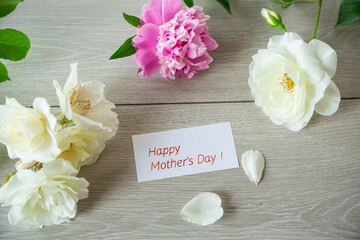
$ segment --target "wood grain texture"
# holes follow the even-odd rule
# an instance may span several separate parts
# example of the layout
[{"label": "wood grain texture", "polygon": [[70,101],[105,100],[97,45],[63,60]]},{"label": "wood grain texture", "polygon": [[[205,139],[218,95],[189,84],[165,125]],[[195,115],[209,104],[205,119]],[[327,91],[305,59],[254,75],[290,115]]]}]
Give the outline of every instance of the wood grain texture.
[{"label": "wood grain texture", "polygon": [[[1,19],[0,28],[14,28],[25,32],[31,39],[32,47],[26,59],[20,62],[5,61],[13,81],[0,84],[0,104],[5,103],[5,96],[14,97],[24,104],[31,104],[36,96],[46,97],[52,105],[57,105],[52,80],[57,79],[62,85],[67,78],[70,63],[79,61],[79,76],[82,81],[97,80],[106,83],[106,97],[117,104],[120,126],[117,135],[110,141],[97,163],[81,169],[80,175],[90,182],[90,197],[79,202],[77,217],[69,224],[47,227],[41,230],[24,230],[10,225],[7,220],[8,208],[0,207],[0,239],[223,239],[360,239],[360,124],[360,99],[343,100],[337,113],[330,117],[314,116],[308,127],[297,133],[291,132],[282,127],[275,126],[252,102],[215,103],[225,101],[252,101],[247,83],[248,66],[257,49],[265,47],[270,36],[281,33],[276,29],[269,28],[259,14],[261,8],[266,6],[266,2],[261,0],[231,0],[233,16],[228,15],[215,1],[195,0],[212,17],[208,25],[213,36],[221,46],[211,54],[214,59],[210,69],[200,72],[191,80],[162,81],[158,75],[148,79],[136,77],[137,66],[133,57],[112,61],[107,60],[124,40],[135,33],[135,29],[122,20],[122,12],[140,16],[142,6],[148,0],[108,0],[104,1],[90,0],[30,0],[20,4],[13,14]],[[238,156],[248,149],[255,148],[263,152],[267,163],[263,180],[258,187],[249,182],[242,168],[142,183],[137,182],[131,135],[229,121],[232,125]],[[331,45],[338,53],[338,69],[334,80],[339,88],[343,98],[360,98],[360,88],[356,87],[360,76],[359,60],[360,38],[359,22],[334,29],[340,0],[324,1],[317,38]],[[223,198],[224,217],[215,224],[207,227],[196,226],[183,221],[178,214],[183,205],[194,196],[205,191],[217,192]],[[316,5],[299,4],[286,10],[279,9],[289,31],[297,31],[305,40],[310,40],[317,9]],[[9,159],[5,147],[0,145],[0,176],[4,176],[13,170],[15,161]],[[190,104],[173,104],[169,103],[194,103]],[[125,104],[150,104],[146,105],[129,105]]]},{"label": "wood grain texture", "polygon": [[[62,85],[66,80],[71,62],[79,62],[79,76],[82,81],[97,80],[104,82],[107,86],[106,93],[109,99],[117,104],[138,103],[155,103],[233,101],[252,100],[247,82],[248,76],[248,67],[252,57],[260,47],[265,49],[268,39],[273,35],[282,33],[277,29],[270,28],[261,17],[260,9],[267,6],[266,0],[231,0],[233,15],[229,15],[215,1],[197,0],[197,4],[204,7],[204,11],[212,17],[208,24],[210,31],[221,47],[211,53],[214,60],[210,69],[200,72],[191,81],[179,78],[175,81],[163,81],[157,74],[147,80],[136,76],[137,66],[133,57],[117,60],[107,61],[124,40],[136,33],[136,29],[125,22],[121,12],[140,16],[142,6],[148,0],[108,0],[104,1],[92,0],[30,0],[20,4],[14,13],[1,20],[1,28],[15,28],[24,32],[30,37],[32,46],[26,59],[20,62],[5,62],[13,81],[1,84],[0,91],[0,104],[4,103],[4,96],[10,95],[27,103],[31,103],[36,95],[45,97],[55,104],[55,98],[51,81],[56,78]],[[360,59],[360,31],[359,22],[334,29],[341,0],[324,1],[317,38],[331,45],[338,53],[338,69],[334,80],[344,98],[360,97],[360,88],[356,87],[360,73],[359,63]],[[289,31],[297,31],[306,41],[311,38],[317,10],[316,4],[299,4],[286,10],[279,9]]]},{"label": "wood grain texture", "polygon": [[[89,198],[79,202],[77,217],[69,224],[46,227],[42,230],[30,231],[20,229],[7,223],[8,208],[0,208],[0,239],[48,239],[226,239],[360,239],[360,147],[360,126],[358,122],[360,115],[360,100],[343,100],[337,113],[330,117],[314,116],[308,127],[296,133],[274,125],[253,103],[148,105],[144,106],[121,106],[116,108],[120,122],[120,127],[116,136],[111,140],[97,162],[90,166],[82,168],[80,175],[90,181]],[[266,167],[262,182],[257,186],[251,183],[241,168],[142,183],[137,183],[131,136],[137,134],[223,122],[230,120],[239,158],[245,150],[255,148],[263,152],[266,159]],[[206,191],[217,192],[223,200],[224,217],[213,225],[203,227],[190,224],[182,220],[178,214],[183,205],[197,194]],[[13,167],[14,161],[8,159],[5,147],[0,146],[0,175],[5,176]]]}]

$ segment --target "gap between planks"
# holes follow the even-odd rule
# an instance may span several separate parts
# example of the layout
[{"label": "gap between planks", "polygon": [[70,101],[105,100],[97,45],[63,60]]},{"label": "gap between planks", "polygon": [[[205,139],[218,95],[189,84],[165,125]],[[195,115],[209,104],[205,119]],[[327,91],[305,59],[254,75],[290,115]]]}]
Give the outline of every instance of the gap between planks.
[{"label": "gap between planks", "polygon": [[[127,106],[140,106],[155,105],[153,106],[160,105],[189,105],[194,104],[198,105],[203,104],[225,104],[230,103],[228,104],[237,103],[252,103],[255,101],[253,100],[245,100],[243,101],[221,101],[203,102],[179,102],[161,103],[133,103],[119,104],[115,104],[116,107]],[[360,100],[360,97],[350,97],[348,98],[341,98],[341,100]],[[49,107],[55,108],[60,106],[58,105],[53,105]]]}]

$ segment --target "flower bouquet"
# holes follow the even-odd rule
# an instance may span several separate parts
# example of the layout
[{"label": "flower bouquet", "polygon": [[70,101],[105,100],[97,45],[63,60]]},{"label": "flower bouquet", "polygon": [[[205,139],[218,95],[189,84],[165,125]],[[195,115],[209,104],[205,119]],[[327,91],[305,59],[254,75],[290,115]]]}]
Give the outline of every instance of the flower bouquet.
[{"label": "flower bouquet", "polygon": [[114,136],[117,130],[119,122],[116,114],[111,109],[116,106],[104,98],[104,84],[96,81],[82,82],[77,80],[77,64],[71,64],[71,72],[64,88],[60,88],[58,82],[54,80],[54,84],[60,105],[61,111],[53,114],[47,100],[43,98],[35,98],[32,108],[22,106],[14,98],[6,98],[6,105],[0,105],[0,142],[6,145],[10,159],[19,159],[14,172],[4,178],[0,192],[0,203],[11,208],[8,215],[9,223],[27,228],[38,227],[66,222],[75,217],[78,201],[88,196],[87,188],[89,184],[85,179],[76,177],[81,167],[95,162],[105,147],[105,142]]}]

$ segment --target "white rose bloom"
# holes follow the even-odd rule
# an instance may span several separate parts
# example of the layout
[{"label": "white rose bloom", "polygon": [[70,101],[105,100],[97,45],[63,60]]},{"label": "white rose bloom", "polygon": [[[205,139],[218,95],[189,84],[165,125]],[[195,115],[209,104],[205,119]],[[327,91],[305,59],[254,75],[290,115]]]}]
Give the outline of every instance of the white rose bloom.
[{"label": "white rose bloom", "polygon": [[72,167],[70,163],[61,159],[47,163],[44,163],[43,168],[36,172],[27,169],[17,172],[0,190],[0,202],[5,206],[11,206],[8,216],[9,222],[14,225],[25,228],[31,228],[42,227],[46,225],[59,224],[64,222],[68,222],[70,218],[74,218],[76,214],[78,200],[86,198],[88,194],[87,188],[89,184],[84,178],[78,178],[74,176],[79,172]]},{"label": "white rose bloom", "polygon": [[103,150],[105,146],[105,140],[99,133],[86,131],[82,129],[77,126],[72,126],[74,127],[65,128],[57,133],[56,137],[58,141],[59,146],[63,152],[57,157],[67,160],[71,162],[76,169],[80,169],[80,167],[94,163],[98,158],[100,154]]},{"label": "white rose bloom", "polygon": [[55,79],[53,84],[56,89],[56,93],[58,97],[61,108],[67,119],[73,120],[75,124],[79,125],[84,128],[88,128],[97,131],[105,132],[106,140],[109,139],[115,135],[118,128],[119,122],[116,113],[110,110],[116,106],[104,98],[104,84],[98,81],[94,81],[84,82],[78,81],[77,74],[77,63],[75,63],[70,65],[71,71],[63,90]]},{"label": "white rose bloom", "polygon": [[340,101],[340,93],[334,82],[330,79],[335,75],[337,64],[337,56],[335,51],[327,44],[319,40],[314,39],[307,43],[297,34],[288,32],[283,35],[274,36],[270,38],[267,49],[260,49],[257,54],[253,56],[253,61],[250,65],[250,71],[249,84],[252,94],[255,98],[256,105],[260,106],[266,115],[268,115],[275,124],[284,126],[293,131],[297,131],[303,128],[307,125],[315,111],[321,115],[328,116],[333,114],[337,111]]},{"label": "white rose bloom", "polygon": [[39,162],[46,162],[54,160],[60,154],[61,150],[58,148],[55,137],[55,132],[59,130],[60,128],[55,117],[50,112],[50,107],[45,98],[36,98],[33,103],[33,108],[28,108],[21,106],[14,98],[6,98],[6,105],[0,105],[0,142],[7,146],[8,153],[10,158],[20,158],[23,163],[29,163],[35,160]]}]

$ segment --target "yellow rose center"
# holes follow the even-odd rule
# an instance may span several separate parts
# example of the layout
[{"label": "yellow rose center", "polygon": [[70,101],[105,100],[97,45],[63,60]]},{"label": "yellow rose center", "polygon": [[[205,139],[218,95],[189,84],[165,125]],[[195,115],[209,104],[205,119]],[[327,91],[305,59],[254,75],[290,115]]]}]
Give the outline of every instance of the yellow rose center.
[{"label": "yellow rose center", "polygon": [[81,88],[80,83],[79,83],[76,90],[75,89],[70,97],[70,102],[72,110],[77,113],[83,116],[85,116],[87,113],[92,111],[91,105],[89,100],[87,100],[79,99],[79,89]]},{"label": "yellow rose center", "polygon": [[283,88],[286,93],[292,93],[294,90],[295,85],[296,85],[288,75],[287,73],[284,73],[284,75],[282,79],[280,79],[281,83],[279,84],[281,84]]}]

